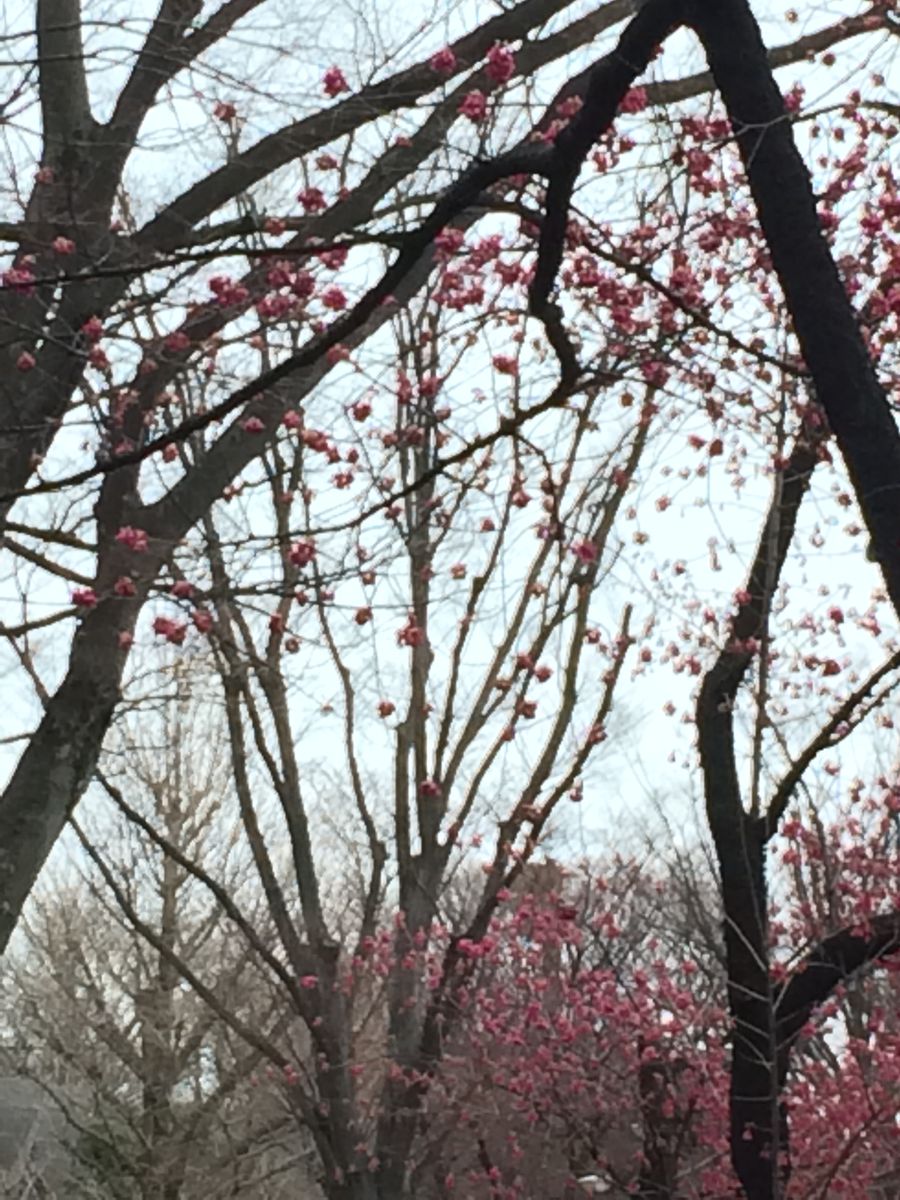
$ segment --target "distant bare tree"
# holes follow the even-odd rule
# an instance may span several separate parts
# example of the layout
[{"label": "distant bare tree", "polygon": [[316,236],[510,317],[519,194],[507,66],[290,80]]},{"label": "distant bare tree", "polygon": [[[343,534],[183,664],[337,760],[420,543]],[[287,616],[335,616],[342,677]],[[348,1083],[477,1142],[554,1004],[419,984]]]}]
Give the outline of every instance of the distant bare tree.
[{"label": "distant bare tree", "polygon": [[[35,895],[6,968],[5,999],[13,1019],[4,1033],[4,1066],[36,1081],[45,1092],[45,1108],[65,1118],[58,1136],[72,1166],[57,1195],[177,1200],[218,1196],[278,1197],[283,1183],[294,1196],[308,1156],[307,1138],[273,1095],[250,1087],[261,1056],[218,1015],[233,1009],[244,1023],[279,1036],[290,1021],[243,940],[233,938],[223,913],[177,860],[178,855],[214,859],[230,893],[246,892],[247,864],[235,842],[226,763],[219,754],[215,727],[198,717],[198,705],[181,689],[183,698],[142,715],[143,745],[135,744],[125,725],[116,739],[110,766],[124,772],[135,818],[152,820],[171,854],[141,836],[138,827],[110,821],[108,812],[76,827],[88,854],[68,871],[77,878],[50,882]],[[114,866],[116,880],[147,941],[125,921],[89,858],[100,854]],[[198,997],[177,972],[174,956],[188,960],[207,982],[205,998]]]}]

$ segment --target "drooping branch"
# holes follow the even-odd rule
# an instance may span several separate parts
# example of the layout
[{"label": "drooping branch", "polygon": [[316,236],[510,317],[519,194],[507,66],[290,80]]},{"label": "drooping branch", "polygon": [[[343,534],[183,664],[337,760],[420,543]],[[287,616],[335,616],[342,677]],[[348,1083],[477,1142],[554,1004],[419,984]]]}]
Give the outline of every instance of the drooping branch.
[{"label": "drooping branch", "polygon": [[900,950],[900,910],[873,917],[865,927],[847,927],[826,938],[806,955],[787,981],[776,991],[774,999],[777,1017],[779,1082],[783,1084],[789,1065],[790,1052],[803,1028],[816,1009],[828,1000],[837,987],[865,968],[881,961]]},{"label": "drooping branch", "polygon": [[582,107],[558,136],[554,145],[536,268],[530,288],[530,310],[537,316],[543,316],[561,263],[572,192],[586,156],[599,136],[609,128],[625,94],[649,63],[655,50],[679,21],[680,6],[677,0],[647,0],[623,32],[616,46],[591,69],[583,95]]}]

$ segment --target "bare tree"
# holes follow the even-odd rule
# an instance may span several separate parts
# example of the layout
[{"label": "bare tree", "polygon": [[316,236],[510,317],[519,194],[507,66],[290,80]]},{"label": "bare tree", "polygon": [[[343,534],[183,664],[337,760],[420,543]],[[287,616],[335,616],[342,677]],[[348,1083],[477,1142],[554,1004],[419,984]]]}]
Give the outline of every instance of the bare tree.
[{"label": "bare tree", "polygon": [[208,723],[197,722],[197,705],[183,698],[142,719],[143,746],[122,733],[115,750],[125,761],[135,819],[152,820],[172,853],[164,854],[133,827],[98,818],[76,828],[89,853],[114,862],[122,893],[151,941],[143,941],[124,920],[88,860],[71,882],[45,887],[35,896],[7,971],[7,1002],[16,1019],[7,1033],[6,1067],[35,1080],[45,1092],[47,1110],[60,1112],[65,1122],[56,1137],[69,1155],[69,1172],[59,1194],[125,1196],[164,1200],[197,1196],[277,1195],[280,1178],[302,1179],[309,1148],[287,1110],[250,1087],[261,1057],[185,985],[174,964],[181,955],[203,973],[216,1006],[237,1009],[245,1022],[282,1034],[288,1021],[244,944],[233,939],[223,917],[175,855],[214,856],[230,893],[246,893],[247,866],[227,829],[229,782]]}]

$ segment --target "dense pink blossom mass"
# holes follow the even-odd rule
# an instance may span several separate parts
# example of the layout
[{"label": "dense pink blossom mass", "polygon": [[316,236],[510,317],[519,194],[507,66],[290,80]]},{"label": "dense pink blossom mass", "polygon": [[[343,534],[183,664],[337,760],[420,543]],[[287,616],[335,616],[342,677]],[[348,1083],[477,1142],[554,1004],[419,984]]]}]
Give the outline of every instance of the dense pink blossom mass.
[{"label": "dense pink blossom mass", "polygon": [[[426,1111],[444,1145],[445,1184],[453,1195],[502,1196],[507,1200],[566,1193],[580,1175],[597,1175],[635,1195],[655,1150],[666,1147],[680,1196],[716,1200],[742,1195],[728,1160],[728,1015],[710,944],[685,940],[680,960],[657,914],[667,910],[674,915],[684,900],[666,879],[622,859],[603,876],[541,868],[559,888],[498,897],[505,908],[481,937],[452,939],[451,928],[435,926],[428,940],[417,936],[401,965],[395,961],[395,936],[389,929],[363,942],[342,985],[349,992],[367,991],[371,978],[389,978],[396,967],[422,975],[433,994],[449,990],[454,1017],[440,1067],[428,1084]],[[861,1197],[893,1171],[898,1140],[896,1114],[900,1091],[900,1033],[895,1012],[898,962],[888,960],[885,984],[853,991],[851,1032],[839,1019],[846,998],[838,994],[809,1026],[786,1089],[785,1102],[792,1121],[790,1200],[822,1195]],[[885,861],[882,842],[900,802],[900,790],[883,790],[855,798],[855,816],[815,835],[794,818],[784,826],[795,882],[771,928],[773,955],[822,937],[830,918],[809,902],[828,870],[842,873],[842,919],[858,922],[861,937],[872,913],[897,903],[897,849]],[[421,794],[434,798],[439,785],[425,780]],[[445,954],[452,944],[454,967],[448,983]],[[868,875],[873,868],[882,883],[872,889]],[[848,857],[847,833],[859,840]]]}]

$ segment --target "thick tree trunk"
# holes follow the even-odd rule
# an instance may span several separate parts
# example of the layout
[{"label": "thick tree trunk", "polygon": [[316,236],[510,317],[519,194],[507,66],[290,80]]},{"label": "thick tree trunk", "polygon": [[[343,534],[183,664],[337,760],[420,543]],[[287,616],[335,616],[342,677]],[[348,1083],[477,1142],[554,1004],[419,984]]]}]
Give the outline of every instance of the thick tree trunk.
[{"label": "thick tree trunk", "polygon": [[48,855],[94,771],[102,743],[119,699],[121,674],[125,656],[116,646],[117,629],[104,626],[109,617],[96,611],[88,615],[76,636],[66,678],[48,703],[43,716],[0,799],[0,953],[4,951],[24,903]]},{"label": "thick tree trunk", "polygon": [[724,914],[729,1006],[733,1036],[730,1093],[730,1134],[732,1163],[749,1200],[777,1200],[788,1169],[786,1121],[780,1103],[778,1039],[775,1002],[769,965],[765,855],[770,830],[765,815],[745,811],[735,750],[734,705],[752,661],[752,652],[744,648],[750,639],[762,640],[769,610],[793,536],[798,512],[817,461],[815,437],[799,438],[787,467],[778,481],[747,584],[748,599],[741,604],[730,631],[731,640],[705,677],[697,703],[696,716],[707,816],[719,866]]},{"label": "thick tree trunk", "polygon": [[749,1200],[775,1200],[780,1194],[780,1183],[786,1164],[786,1127],[779,1097],[776,1016],[768,960],[767,893],[765,874],[765,829],[763,821],[746,815],[735,786],[731,718],[715,667],[704,684],[698,709],[708,817],[718,857],[723,898],[729,1005],[732,1027],[732,1053],[730,1077],[730,1147],[732,1164]]},{"label": "thick tree trunk", "polygon": [[761,34],[747,0],[688,0],[687,17],[704,46],[709,65],[726,106],[742,157],[761,224],[805,360],[845,463],[896,613],[900,614],[900,431],[886,394],[878,380],[858,322],[820,224],[810,176],[795,143],[790,122],[770,66]]},{"label": "thick tree trunk", "polygon": [[732,1163],[749,1200],[778,1200],[789,1169],[786,1116],[780,1097],[776,1016],[768,958],[767,891],[765,876],[765,844],[760,823],[745,817],[740,839],[731,847],[733,860],[744,859],[742,869],[732,861],[722,870],[726,912],[746,915],[746,920],[734,915],[727,921],[725,935],[728,970],[728,990],[733,1036],[730,1081],[730,1146]]}]

